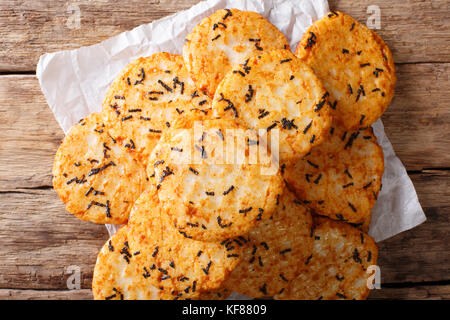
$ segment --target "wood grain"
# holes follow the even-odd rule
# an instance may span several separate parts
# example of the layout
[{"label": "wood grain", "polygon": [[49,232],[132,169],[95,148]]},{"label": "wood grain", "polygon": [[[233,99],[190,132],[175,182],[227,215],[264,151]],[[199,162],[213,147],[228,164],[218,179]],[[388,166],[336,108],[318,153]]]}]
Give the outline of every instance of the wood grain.
[{"label": "wood grain", "polygon": [[415,285],[417,286],[402,288],[383,288],[383,287],[379,290],[372,290],[369,296],[369,300],[389,299],[396,300],[450,300],[450,285],[437,285],[429,286]]},{"label": "wood grain", "polygon": [[63,137],[63,133],[57,123],[40,90],[38,82],[35,76],[25,75],[13,75],[9,76],[0,76],[0,191],[13,190],[17,188],[29,188],[51,185],[51,170],[55,153]]},{"label": "wood grain", "polygon": [[411,230],[405,232],[379,243],[379,259],[378,264],[381,269],[381,273],[382,283],[394,283],[411,282],[418,283],[426,281],[435,281],[450,280],[449,268],[450,264],[450,253],[448,249],[448,235],[450,232],[450,207],[442,207],[426,208],[425,206],[424,210],[427,217],[427,221],[421,225]]},{"label": "wood grain", "polygon": [[[39,56],[44,53],[76,48],[94,44],[127,30],[188,8],[200,1],[198,0],[166,0],[124,1],[120,2],[109,0],[98,1],[82,0],[72,2],[48,0],[34,1],[25,1],[3,0],[0,4],[0,35],[2,42],[0,49],[0,72],[23,71],[35,70]],[[393,51],[395,60],[399,63],[422,62],[449,62],[450,40],[448,36],[450,7],[448,0],[422,1],[403,1],[379,0],[375,3],[371,0],[356,1],[352,0],[333,0],[329,2],[331,8],[345,12],[353,16],[361,22],[365,24],[371,14],[366,12],[369,5],[379,5],[381,16],[381,30],[376,30],[386,41]],[[74,12],[70,5],[77,5],[80,11],[81,22],[79,29],[68,28]]]},{"label": "wood grain", "polygon": [[17,289],[67,289],[67,280],[72,273],[66,268],[77,265],[80,269],[80,281],[82,288],[91,288],[92,274],[98,252],[107,239],[107,232],[105,226],[81,221],[65,211],[64,206],[51,188],[46,190],[23,190],[11,193],[0,193],[0,244],[0,255],[2,261],[0,265],[0,288]]},{"label": "wood grain", "polygon": [[[35,70],[40,55],[46,52],[73,49],[83,46],[91,45],[138,26],[169,15],[188,8],[200,1],[198,0],[174,0],[121,1],[105,0],[99,1],[83,0],[70,2],[58,0],[24,1],[5,0],[0,2],[0,35],[3,43],[0,49],[0,71],[16,71]],[[79,29],[69,27],[71,18],[76,13],[70,5],[76,5],[79,9],[81,21]]]},{"label": "wood grain", "polygon": [[397,154],[409,170],[420,170],[424,168],[439,167],[450,167],[450,120],[450,82],[449,78],[450,64],[415,64],[411,65],[397,65],[397,84],[394,99],[382,118],[385,125],[387,135],[391,141]]},{"label": "wood grain", "polygon": [[[369,300],[389,299],[396,300],[410,300],[414,299],[427,300],[446,300],[450,299],[450,285],[425,286],[417,285],[419,286],[404,288],[382,288],[379,290],[373,290],[369,296]],[[0,300],[84,300],[88,300],[92,299],[92,293],[90,289],[72,290],[26,290],[0,289]]]},{"label": "wood grain", "polygon": [[[419,286],[404,288],[382,288],[379,290],[372,290],[369,296],[369,300],[389,299],[396,300],[418,299],[423,300],[446,300],[450,299],[450,285],[425,286],[417,285]],[[90,289],[72,290],[26,290],[0,289],[0,300],[82,300],[88,300],[92,299],[92,293]]]},{"label": "wood grain", "polygon": [[369,6],[378,6],[380,10],[381,20],[381,29],[376,31],[386,42],[392,51],[394,56],[394,60],[398,63],[437,62],[449,62],[450,42],[450,38],[448,32],[450,25],[450,20],[447,18],[450,12],[450,3],[446,0],[439,1],[423,0],[418,1],[364,0],[355,1],[353,0],[328,0],[330,8],[344,12],[351,15],[360,22],[365,24],[371,15],[368,11]]},{"label": "wood grain", "polygon": [[0,300],[90,300],[93,298],[91,289],[69,290],[27,290],[5,289],[0,289]]}]

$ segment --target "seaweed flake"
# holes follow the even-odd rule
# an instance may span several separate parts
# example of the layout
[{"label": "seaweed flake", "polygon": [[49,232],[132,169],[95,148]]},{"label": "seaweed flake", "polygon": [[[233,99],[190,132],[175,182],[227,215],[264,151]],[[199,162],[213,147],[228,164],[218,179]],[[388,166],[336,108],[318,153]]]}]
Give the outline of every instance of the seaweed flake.
[{"label": "seaweed flake", "polygon": [[195,175],[199,175],[199,172],[191,167],[189,167],[189,170],[195,174]]},{"label": "seaweed flake", "polygon": [[270,112],[265,110],[266,109],[259,109],[258,113],[259,112],[258,120],[259,119],[261,119],[267,116],[267,114],[268,116]]},{"label": "seaweed flake", "polygon": [[348,205],[352,210],[352,211],[356,213],[357,211],[353,204],[349,202],[348,201]]},{"label": "seaweed flake", "polygon": [[254,208],[250,207],[249,208],[241,209],[240,208],[239,213],[244,213],[244,214],[249,212]]},{"label": "seaweed flake", "polygon": [[223,9],[227,11],[227,13],[223,16],[222,20],[226,20],[228,17],[232,16],[232,13],[230,9]]},{"label": "seaweed flake", "polygon": [[344,150],[348,149],[346,148],[351,148],[354,141],[356,140],[360,133],[359,131],[352,133],[345,146],[344,145]]},{"label": "seaweed flake", "polygon": [[143,68],[141,68],[141,73],[138,74],[138,77],[142,78],[140,79],[135,81],[134,85],[141,84],[142,84],[145,79],[145,73]]},{"label": "seaweed flake", "polygon": [[313,184],[318,184],[320,181],[322,177],[322,174],[320,173],[317,178],[313,181],[315,183]]},{"label": "seaweed flake", "polygon": [[316,164],[315,164],[308,159],[307,158],[307,163],[314,167],[314,168],[318,169],[320,167]]},{"label": "seaweed flake", "polygon": [[111,166],[116,166],[114,162],[112,161],[109,162],[109,163],[101,167],[92,169],[88,175],[89,176],[91,176],[97,174],[102,171]]},{"label": "seaweed flake", "polygon": [[266,128],[267,133],[268,132],[277,126],[277,124],[275,121],[273,124]]},{"label": "seaweed flake", "polygon": [[313,121],[312,119],[311,122],[307,125],[303,131],[303,134],[306,134],[308,132],[312,125]]},{"label": "seaweed flake", "polygon": [[254,88],[253,90],[252,85],[250,85],[249,84],[248,91],[245,96],[245,102],[247,103],[251,101],[254,95]]},{"label": "seaweed flake", "polygon": [[350,183],[349,183],[345,185],[343,185],[343,187],[344,189],[354,185],[354,183],[352,182]]},{"label": "seaweed flake", "polygon": [[226,195],[230,193],[234,188],[233,184],[232,186],[228,187],[230,188],[228,189],[222,193],[224,194],[222,195]]},{"label": "seaweed flake", "polygon": [[231,222],[227,224],[223,224],[222,218],[219,216],[217,216],[217,220],[218,224],[221,228],[226,228],[231,226],[232,224],[232,222]]},{"label": "seaweed flake", "polygon": [[315,34],[313,32],[309,32],[310,35],[308,39],[307,40],[307,45],[304,47],[305,49],[312,48],[313,45],[316,44],[316,39],[317,39]]},{"label": "seaweed flake", "polygon": [[285,255],[284,254],[292,251],[292,249],[290,248],[283,250],[279,252],[281,255]]},{"label": "seaweed flake", "polygon": [[158,80],[158,82],[163,88],[167,90],[167,91],[172,93],[173,91],[173,89],[164,82],[162,80]]},{"label": "seaweed flake", "polygon": [[221,98],[217,101],[223,101],[229,104],[228,105],[225,109],[224,107],[224,111],[233,110],[235,118],[239,117],[238,116],[238,114],[237,110],[234,105],[229,99],[225,99],[223,93],[220,93]]},{"label": "seaweed flake", "polygon": [[367,189],[368,188],[372,185],[372,181],[367,184],[363,186],[363,189]]}]

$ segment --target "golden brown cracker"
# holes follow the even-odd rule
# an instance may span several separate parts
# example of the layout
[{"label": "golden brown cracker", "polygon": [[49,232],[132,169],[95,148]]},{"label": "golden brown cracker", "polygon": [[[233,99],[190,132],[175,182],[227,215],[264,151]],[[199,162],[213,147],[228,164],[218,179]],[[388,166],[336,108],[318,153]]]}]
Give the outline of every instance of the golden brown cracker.
[{"label": "golden brown cracker", "polygon": [[111,132],[111,128],[104,123],[101,113],[94,113],[83,119],[77,124],[72,127],[65,137],[58,150],[55,157],[53,171],[53,185],[60,198],[66,205],[66,210],[83,220],[91,221],[97,223],[104,223],[121,224],[126,222],[133,203],[144,189],[146,184],[146,176],[144,167],[134,159],[134,150],[121,144]]},{"label": "golden brown cracker", "polygon": [[164,294],[156,287],[149,283],[147,279],[143,278],[143,273],[135,262],[134,259],[136,253],[130,251],[128,240],[128,227],[124,226],[105,243],[98,256],[94,271],[92,286],[93,297],[97,300],[155,300],[164,298]]},{"label": "golden brown cracker", "polygon": [[236,65],[244,63],[250,57],[275,49],[290,49],[285,36],[273,25],[258,13],[233,9],[223,9],[202,20],[187,37],[183,52],[184,60],[197,86],[213,97],[217,87],[226,74]]},{"label": "golden brown cracker", "polygon": [[295,279],[307,259],[312,253],[313,242],[312,233],[312,218],[309,210],[300,204],[291,192],[285,191],[279,200],[276,211],[271,218],[259,224],[245,236],[230,244],[230,246],[243,245],[243,260],[239,266],[232,271],[231,275],[226,281],[224,286],[232,291],[247,295],[256,298],[275,295],[286,288],[291,280]]},{"label": "golden brown cracker", "polygon": [[131,251],[140,253],[134,258],[148,281],[167,295],[171,295],[173,299],[196,299],[210,291],[219,292],[222,284],[232,270],[239,264],[241,257],[241,251],[239,247],[229,251],[222,243],[196,241],[186,237],[183,232],[176,229],[168,217],[161,209],[156,189],[150,188],[137,200],[131,215],[129,225],[129,243]]},{"label": "golden brown cracker", "polygon": [[342,12],[331,12],[314,23],[305,33],[298,45],[296,51],[296,55],[310,66],[321,80],[330,94],[330,101],[334,117],[348,130],[354,130],[368,127],[378,119],[383,114],[393,97],[396,80],[394,61],[391,51],[384,41],[373,31]]},{"label": "golden brown cracker", "polygon": [[[331,122],[328,101],[328,95],[321,82],[310,68],[288,50],[278,50],[264,53],[259,56],[251,58],[237,73],[229,72],[219,86],[213,100],[213,106],[214,114],[224,118],[233,119],[242,125],[255,130],[266,130],[275,141],[270,144],[274,153],[278,144],[279,158],[282,163],[295,161],[310,151],[312,147],[318,145],[326,138]],[[273,135],[278,134],[278,140]]]},{"label": "golden brown cracker", "polygon": [[149,155],[164,131],[169,129],[172,122],[178,118],[188,116],[192,113],[208,114],[210,107],[210,98],[196,88],[188,73],[181,56],[163,52],[154,54],[148,57],[137,59],[125,67],[123,71],[118,75],[109,88],[103,103],[103,109],[107,117],[107,121],[113,125],[114,135],[118,138],[133,146],[141,157],[141,161],[146,163]]},{"label": "golden brown cracker", "polygon": [[372,128],[359,131],[347,131],[337,124],[331,128],[329,139],[317,147],[313,148],[309,154],[295,164],[286,166],[283,170],[283,175],[289,186],[306,206],[310,207],[318,214],[326,216],[332,219],[344,221],[361,226],[366,232],[370,224],[371,212],[381,187],[381,181],[384,170],[383,150],[378,144]]},{"label": "golden brown cracker", "polygon": [[303,270],[297,278],[290,283],[288,288],[280,294],[276,295],[274,299],[289,300],[311,300],[322,299],[326,300],[343,299],[355,299],[359,300],[366,299],[370,290],[368,286],[369,279],[373,274],[373,270],[368,268],[377,264],[378,251],[376,243],[371,237],[350,225],[346,223],[335,221],[326,218],[314,217],[314,243],[313,252],[305,264]]},{"label": "golden brown cracker", "polygon": [[[244,234],[258,222],[270,217],[276,205],[276,197],[283,192],[283,184],[276,163],[271,162],[270,154],[267,158],[268,162],[260,161],[265,157],[258,157],[258,136],[252,131],[240,126],[233,121],[216,119],[199,123],[193,127],[184,123],[163,135],[151,158],[147,171],[152,183],[159,189],[158,195],[163,207],[179,230],[190,238],[206,241],[219,241]],[[251,157],[256,154],[256,159]]]}]

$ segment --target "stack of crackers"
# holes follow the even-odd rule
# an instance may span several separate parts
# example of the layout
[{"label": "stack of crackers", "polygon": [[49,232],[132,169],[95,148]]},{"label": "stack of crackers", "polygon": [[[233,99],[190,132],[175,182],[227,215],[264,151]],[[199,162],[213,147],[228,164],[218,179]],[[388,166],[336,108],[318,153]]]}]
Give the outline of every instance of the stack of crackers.
[{"label": "stack of crackers", "polygon": [[372,282],[371,266],[377,263],[377,245],[367,233],[370,224],[371,212],[381,188],[381,178],[384,170],[383,153],[370,126],[381,116],[393,97],[396,80],[392,53],[379,36],[344,13],[332,11],[312,25],[304,35],[293,54],[285,37],[278,29],[257,13],[225,8],[202,20],[187,37],[182,56],[168,53],[158,53],[132,62],[117,76],[106,94],[102,112],[89,115],[71,128],[56,154],[53,172],[53,186],[69,212],[81,219],[96,223],[125,224],[100,250],[95,268],[92,287],[94,299],[224,299],[233,291],[255,298],[270,297],[277,299],[366,299]]}]

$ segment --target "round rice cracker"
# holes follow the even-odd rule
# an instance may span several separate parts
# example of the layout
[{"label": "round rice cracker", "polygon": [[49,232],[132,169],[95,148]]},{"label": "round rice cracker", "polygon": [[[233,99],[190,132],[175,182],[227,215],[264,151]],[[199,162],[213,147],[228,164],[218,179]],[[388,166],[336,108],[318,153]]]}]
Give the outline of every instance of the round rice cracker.
[{"label": "round rice cracker", "polygon": [[[131,252],[128,242],[128,227],[124,226],[108,240],[101,250],[98,256],[94,271],[92,286],[93,295],[95,300],[168,300],[175,299],[172,293],[166,291],[152,285],[147,278],[143,277],[145,273],[139,265],[135,263],[135,256],[141,254],[138,252]],[[219,290],[211,291],[188,295],[186,298],[206,300],[222,300],[227,298],[230,293],[224,288]]]},{"label": "round rice cracker", "polygon": [[[223,285],[230,290],[256,298],[275,295],[286,288],[289,282],[299,274],[301,267],[312,253],[313,242],[312,233],[312,217],[308,209],[301,205],[290,191],[285,191],[279,200],[277,209],[272,218],[259,224],[249,232],[246,236],[239,240],[243,245],[243,260],[239,266],[232,271],[231,275]],[[233,241],[229,247],[237,245]]]},{"label": "round rice cracker", "polygon": [[105,243],[98,256],[94,270],[92,286],[93,296],[95,300],[155,300],[169,298],[158,288],[149,283],[148,279],[143,277],[143,272],[135,262],[135,252],[130,251],[128,240],[128,227],[124,226]]},{"label": "round rice cracker", "polygon": [[369,277],[374,275],[374,271],[368,267],[377,264],[378,250],[377,245],[371,237],[346,223],[319,217],[314,217],[314,241],[313,252],[303,270],[295,280],[291,281],[287,289],[273,298],[283,300],[311,300],[322,299],[326,300],[343,299],[352,299],[361,300],[366,299],[370,291],[368,287]]},{"label": "round rice cracker", "polygon": [[330,101],[333,108],[333,116],[348,130],[354,130],[368,127],[378,119],[383,114],[393,97],[396,80],[395,68],[392,53],[386,44],[376,33],[344,13],[338,12],[330,12],[329,14],[314,23],[305,33],[298,45],[295,54],[310,66],[321,80],[330,94]]},{"label": "round rice cracker", "polygon": [[209,97],[196,88],[188,73],[181,56],[163,52],[154,54],[148,57],[137,59],[125,67],[123,71],[118,75],[109,88],[103,103],[103,108],[108,122],[112,124],[114,136],[125,141],[137,151],[141,161],[145,163],[153,148],[158,142],[162,132],[168,129],[174,120],[180,117],[188,116],[192,113],[208,114],[211,105]]},{"label": "round rice cracker", "polygon": [[202,20],[187,37],[183,52],[184,60],[197,86],[213,97],[217,87],[224,77],[235,65],[242,64],[249,58],[267,51],[278,49],[290,49],[286,37],[273,25],[258,13],[233,9],[224,9],[216,12],[212,15]]},{"label": "round rice cracker", "polygon": [[206,120],[199,126],[183,123],[164,134],[154,151],[147,167],[147,173],[153,183],[159,190],[158,195],[164,209],[180,232],[184,233],[187,237],[203,241],[219,241],[245,234],[260,221],[269,218],[275,209],[277,196],[282,194],[284,185],[276,162],[267,154],[262,156],[258,147],[264,149],[263,142],[254,131],[244,128],[231,120]]},{"label": "round rice cracker", "polygon": [[310,153],[295,164],[286,166],[282,171],[285,179],[289,186],[303,203],[320,215],[354,224],[368,232],[371,218],[371,211],[377,199],[381,186],[382,177],[384,170],[383,150],[378,144],[372,128],[353,132],[347,131],[337,124],[331,128],[329,139],[317,147],[312,149]]},{"label": "round rice cracker", "polygon": [[66,205],[66,210],[83,220],[99,223],[123,224],[127,222],[129,213],[134,202],[145,188],[147,183],[145,168],[134,159],[134,151],[122,145],[112,134],[109,127],[105,123],[101,114],[93,113],[72,127],[65,137],[56,154],[53,169],[53,186],[59,197]]},{"label": "round rice cracker", "polygon": [[138,251],[139,255],[135,256],[136,262],[148,281],[167,295],[169,295],[174,299],[192,299],[211,298],[218,293],[225,293],[220,286],[229,274],[241,261],[241,248],[234,248],[228,251],[223,243],[213,242],[203,242],[190,239],[182,232],[176,229],[166,214],[161,209],[160,203],[155,188],[148,188],[136,202],[130,217],[129,228],[129,244],[132,252]]},{"label": "round rice cracker", "polygon": [[[212,104],[214,115],[224,118],[234,119],[242,125],[255,130],[265,130],[272,136],[269,140],[276,139],[278,133],[278,140],[279,158],[281,163],[296,161],[309,152],[312,147],[320,144],[326,138],[331,122],[328,101],[328,95],[321,82],[310,68],[288,50],[278,50],[265,53],[260,56],[251,58],[241,73],[228,73],[218,88]],[[275,142],[270,144],[274,154],[277,155]]]}]

